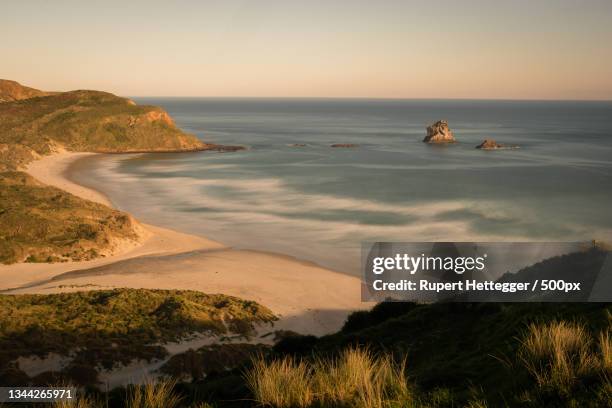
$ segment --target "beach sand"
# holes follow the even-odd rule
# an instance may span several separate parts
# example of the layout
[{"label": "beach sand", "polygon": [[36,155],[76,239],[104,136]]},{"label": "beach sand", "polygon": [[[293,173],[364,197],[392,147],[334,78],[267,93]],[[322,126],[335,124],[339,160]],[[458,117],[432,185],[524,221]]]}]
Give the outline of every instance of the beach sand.
[{"label": "beach sand", "polygon": [[[51,264],[21,264],[0,266],[0,291],[7,293],[42,293],[124,287],[158,289],[186,289],[212,293],[222,293],[256,301],[269,308],[281,318],[275,325],[275,330],[290,330],[304,334],[323,335],[337,331],[352,311],[368,308],[371,304],[360,302],[361,284],[358,278],[326,269],[314,264],[283,255],[255,251],[231,249],[215,241],[146,224],[141,224],[144,230],[141,242],[114,255],[92,261]],[[67,178],[67,170],[71,163],[91,153],[60,152],[32,163],[26,171],[43,182],[63,189],[80,197],[110,205],[110,201],[102,193],[76,184]]]}]

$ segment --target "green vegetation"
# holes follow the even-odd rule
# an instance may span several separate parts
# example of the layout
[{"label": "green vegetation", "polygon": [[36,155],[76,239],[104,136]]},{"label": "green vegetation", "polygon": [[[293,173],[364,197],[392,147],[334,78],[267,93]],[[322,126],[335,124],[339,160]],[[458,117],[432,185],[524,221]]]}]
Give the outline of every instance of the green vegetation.
[{"label": "green vegetation", "polygon": [[[262,349],[245,367],[227,371],[220,370],[194,379],[192,383],[175,383],[177,378],[154,385],[132,386],[107,393],[90,390],[82,407],[174,406],[179,407],[222,407],[395,408],[456,408],[519,407],[604,407],[612,404],[612,376],[610,331],[612,326],[612,314],[607,304],[438,304],[426,305],[381,303],[370,313],[371,320],[357,328],[346,327],[339,333],[317,339],[306,347],[300,346],[301,336],[288,337],[272,350]],[[141,402],[147,399],[153,401],[147,405]]]},{"label": "green vegetation", "polygon": [[15,172],[42,155],[47,155],[62,148],[72,151],[103,152],[130,152],[183,151],[222,148],[218,146],[204,144],[194,136],[183,133],[163,109],[152,106],[139,106],[127,99],[103,92],[85,90],[60,93],[50,93],[22,86],[14,81],[0,80],[0,263],[27,262],[53,262],[69,260],[88,260],[108,253],[119,240],[136,238],[133,220],[126,214],[78,198],[54,188],[44,186],[25,174]]},{"label": "green vegetation", "polygon": [[[182,398],[176,407],[196,407],[206,403],[216,407],[299,407],[322,408],[373,407],[408,408],[565,407],[595,407],[612,406],[612,306],[606,303],[381,303],[369,311],[353,313],[338,333],[318,338],[285,333],[274,347],[243,344],[216,344],[178,354],[169,359],[159,372],[176,381],[171,394]],[[558,259],[565,259],[574,273],[589,274],[591,268],[599,270],[602,265],[591,258],[600,256],[591,249],[576,253],[566,258],[552,258],[525,269],[521,273],[529,274],[536,270],[547,275],[552,268],[566,274]],[[150,307],[139,311],[136,305],[132,313],[154,319],[132,330],[116,343],[134,355],[147,355],[141,344],[158,344],[139,340],[144,328],[163,326]],[[108,407],[125,407],[131,391],[129,387],[105,393],[90,390],[89,397],[104,401]],[[89,319],[81,331],[91,338],[96,330],[101,339],[99,347],[109,349],[106,325],[93,329],[98,319]],[[85,378],[87,360],[100,361],[91,351],[71,370],[79,375],[72,378]],[[0,343],[3,350],[12,350],[15,346]],[[168,338],[156,333],[148,338]],[[175,326],[179,330],[187,325],[181,322]],[[28,319],[20,315],[13,320],[23,321]],[[18,378],[19,373],[13,370],[11,378]],[[194,314],[182,310],[178,316]],[[38,337],[21,335],[20,339]]]},{"label": "green vegetation", "polygon": [[[310,351],[293,354],[289,343],[277,345],[277,354],[256,360],[245,376],[253,397],[261,405],[275,408],[294,407],[424,407],[595,407],[612,406],[611,328],[612,316],[608,305],[513,304],[501,305],[470,304],[403,305],[379,304],[372,313],[379,317],[387,315],[383,322],[354,331],[346,329],[341,333],[323,338]],[[377,349],[376,354],[367,349],[357,348],[357,344],[366,344]],[[555,316],[564,316],[566,320],[557,320]],[[293,338],[292,345],[296,346],[298,338]]]},{"label": "green vegetation", "polygon": [[134,221],[128,214],[112,209],[100,204],[84,200],[62,190],[44,185],[25,173],[21,172],[0,172],[0,263],[29,262],[52,262],[72,260],[88,260],[104,254],[121,240],[134,240],[138,238],[134,228]]},{"label": "green vegetation", "polygon": [[[440,389],[448,396],[446,403],[437,402],[437,407],[463,406],[485,400],[489,406],[590,406],[597,407],[612,400],[610,392],[609,335],[612,325],[612,314],[609,304],[437,304],[426,305],[393,303],[382,303],[369,312],[360,312],[352,316],[340,333],[318,339],[313,345],[312,339],[296,337],[281,341],[276,347],[276,352],[282,356],[289,354],[307,358],[311,355],[332,356],[340,349],[357,345],[366,345],[376,352],[385,353],[407,360],[407,371],[421,400],[430,404],[433,393],[440,397]],[[304,348],[302,341],[309,345]]]},{"label": "green vegetation", "polygon": [[9,382],[23,385],[23,375],[12,362],[19,357],[37,355],[41,357],[51,353],[72,357],[70,365],[59,375],[49,373],[25,381],[35,383],[55,382],[65,377],[80,384],[93,384],[96,380],[95,366],[111,368],[117,363],[127,364],[134,359],[148,359],[165,357],[168,352],[160,345],[165,342],[178,341],[196,333],[209,333],[213,335],[233,334],[247,337],[253,334],[254,324],[270,322],[276,319],[272,312],[257,303],[223,295],[210,295],[192,291],[131,289],[78,292],[46,295],[0,295],[0,366],[5,368],[0,374],[0,383],[5,384]]},{"label": "green vegetation", "polygon": [[198,381],[210,376],[225,372],[236,367],[242,367],[251,360],[254,356],[261,355],[269,351],[269,346],[261,344],[237,343],[228,343],[226,344],[214,344],[201,347],[196,350],[191,349],[184,352],[173,355],[159,370],[161,373],[175,379],[181,379],[185,378],[189,380]]},{"label": "green vegetation", "polygon": [[[226,378],[218,377],[189,384],[178,384],[171,380],[137,386],[102,395],[103,405],[93,402],[85,407],[249,407],[294,408],[423,408],[552,407],[606,407],[612,405],[612,391],[610,359],[610,324],[596,337],[586,325],[572,321],[554,321],[533,323],[518,330],[518,336],[507,340],[514,344],[517,353],[504,357],[488,355],[489,365],[499,371],[498,382],[491,382],[487,385],[471,382],[468,377],[451,384],[423,387],[409,360],[410,353],[397,354],[389,350],[375,352],[368,348],[354,345],[330,353],[317,350],[301,357],[283,353],[256,356],[245,371],[232,373],[249,387],[247,393],[221,398],[206,387],[206,382],[241,389]],[[414,337],[427,338],[433,333],[428,332]],[[440,350],[448,359],[451,355],[447,351]],[[457,392],[458,387],[465,388],[464,393]],[[453,369],[450,363],[441,368]],[[86,397],[83,401],[97,401]]]},{"label": "green vegetation", "polygon": [[177,128],[167,113],[160,108],[152,106],[140,106],[127,99],[103,92],[80,90],[0,103],[0,162],[5,169],[15,169],[31,160],[37,155],[46,155],[60,146],[72,151],[104,152],[185,151],[203,149],[208,147],[194,136],[186,134]]}]

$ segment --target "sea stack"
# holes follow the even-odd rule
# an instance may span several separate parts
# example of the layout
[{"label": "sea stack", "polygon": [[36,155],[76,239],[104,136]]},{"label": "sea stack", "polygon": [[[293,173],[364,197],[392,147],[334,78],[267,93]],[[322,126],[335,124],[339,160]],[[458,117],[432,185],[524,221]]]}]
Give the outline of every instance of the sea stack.
[{"label": "sea stack", "polygon": [[423,140],[423,142],[430,143],[438,144],[447,143],[455,143],[456,141],[452,133],[449,128],[447,120],[440,120],[427,127],[427,136]]}]

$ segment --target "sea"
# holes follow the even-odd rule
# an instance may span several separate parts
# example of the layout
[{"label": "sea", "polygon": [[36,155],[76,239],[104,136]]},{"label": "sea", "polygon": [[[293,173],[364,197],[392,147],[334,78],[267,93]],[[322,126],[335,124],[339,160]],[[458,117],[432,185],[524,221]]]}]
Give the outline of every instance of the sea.
[{"label": "sea", "polygon": [[[440,241],[523,242],[571,242],[597,239],[612,243],[612,102],[577,101],[427,100],[323,99],[133,98],[139,104],[159,105],[168,111],[180,128],[210,143],[246,146],[246,150],[229,153],[210,152],[102,155],[80,161],[72,175],[76,182],[102,190],[117,208],[130,212],[141,221],[212,238],[232,247],[279,253],[314,262],[338,271],[359,275],[361,242],[385,241],[420,242]],[[458,143],[442,146],[422,143],[427,126],[440,119],[447,120]],[[518,149],[485,151],[474,148],[487,137],[508,145],[519,145]],[[330,147],[335,143],[354,144],[351,148]]]}]

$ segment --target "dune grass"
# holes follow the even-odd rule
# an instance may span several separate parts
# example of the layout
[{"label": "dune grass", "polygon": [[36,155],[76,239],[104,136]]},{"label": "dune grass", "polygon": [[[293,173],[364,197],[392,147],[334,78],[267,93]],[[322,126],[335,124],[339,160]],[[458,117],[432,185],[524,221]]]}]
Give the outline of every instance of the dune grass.
[{"label": "dune grass", "polygon": [[50,353],[74,357],[64,373],[71,382],[90,381],[84,377],[79,367],[91,369],[100,366],[110,369],[118,363],[126,364],[135,359],[163,358],[167,352],[160,344],[172,341],[178,341],[195,333],[207,333],[211,335],[234,334],[247,337],[253,334],[255,324],[270,322],[276,319],[271,311],[255,302],[224,295],[175,290],[116,289],[110,290],[88,291],[42,295],[0,295],[0,382],[11,382],[15,374],[5,370],[17,357],[36,355],[42,357]]},{"label": "dune grass", "polygon": [[126,213],[75,196],[62,190],[40,183],[26,173],[20,172],[0,172],[0,263],[10,264],[17,262],[53,262],[90,260],[111,251],[122,242],[138,240],[134,220]]},{"label": "dune grass", "polygon": [[310,406],[314,400],[312,367],[303,361],[297,361],[290,357],[268,362],[261,358],[254,360],[252,369],[245,376],[246,381],[254,396],[255,400],[263,405],[281,408],[302,408]]},{"label": "dune grass", "polygon": [[366,349],[348,348],[336,358],[318,358],[313,361],[299,360],[288,357],[268,362],[261,358],[255,359],[252,369],[246,373],[245,378],[254,398],[259,404],[276,408],[307,407],[348,407],[363,408],[408,407],[413,401],[412,394],[405,373],[405,363],[397,364],[387,355],[376,356]]},{"label": "dune grass", "polygon": [[[405,408],[462,406],[468,408],[485,408],[489,406],[483,392],[474,392],[474,396],[461,405],[455,404],[451,394],[440,397],[439,393],[419,393],[407,378],[405,361],[398,364],[387,354],[382,353],[377,355],[366,349],[348,348],[335,358],[320,357],[298,360],[294,356],[268,361],[262,358],[255,359],[252,369],[246,373],[245,378],[256,402],[263,406],[278,408],[305,407]],[[610,360],[612,347],[609,331],[603,332],[597,337],[581,324],[570,321],[555,321],[547,323],[531,323],[521,339],[516,357],[520,364],[511,368],[508,377],[521,376],[524,369],[534,379],[535,389],[524,389],[521,403],[530,406],[578,406],[587,399],[591,406],[612,406],[612,390]]]},{"label": "dune grass", "polygon": [[[500,399],[494,398],[499,388],[476,383],[465,384],[465,396],[458,394],[452,383],[429,390],[410,372],[405,360],[392,359],[391,353],[350,346],[337,353],[312,353],[308,355],[275,354],[257,355],[240,378],[242,382],[225,382],[226,387],[247,387],[250,393],[230,398],[202,389],[198,392],[198,383],[176,384],[171,380],[129,387],[109,399],[109,394],[94,394],[107,398],[106,405],[138,408],[143,407],[210,408],[210,402],[216,407],[326,408],[482,408],[502,406],[507,407],[597,407],[612,406],[612,387],[610,368],[610,329],[590,326],[579,319],[536,321],[528,325],[520,335],[507,339],[516,345],[512,363],[500,365],[500,361],[491,358],[491,363],[507,383],[512,384],[512,393],[508,392]],[[98,408],[97,399],[85,399],[76,406]],[[221,376],[211,380],[224,382]],[[393,355],[407,356],[397,352]]]},{"label": "dune grass", "polygon": [[564,394],[569,393],[576,382],[580,379],[591,374],[600,367],[600,361],[593,353],[592,341],[591,336],[582,325],[563,321],[544,324],[530,324],[525,337],[522,341],[519,356],[524,365],[534,378],[540,387],[548,387]]},{"label": "dune grass", "polygon": [[395,364],[391,358],[385,354],[378,356],[366,349],[348,348],[337,358],[328,360],[319,358],[315,361],[314,368],[315,393],[323,404],[334,404],[340,401],[344,404],[366,408],[379,408],[391,406],[396,403],[404,403],[411,401],[412,397],[405,374],[405,360],[400,364]]},{"label": "dune grass", "polygon": [[178,406],[182,399],[174,390],[176,383],[170,380],[155,381],[151,380],[143,385],[135,385],[129,387],[125,403],[125,408],[174,408]]},{"label": "dune grass", "polygon": [[612,374],[612,339],[609,331],[605,331],[600,333],[599,340],[599,344],[601,356],[601,361],[604,371],[609,374]]},{"label": "dune grass", "polygon": [[591,404],[587,406],[612,406],[612,381],[610,361],[611,344],[609,328],[595,337],[583,324],[566,321],[554,321],[546,324],[531,324],[524,335],[518,353],[518,359],[536,382],[537,388],[535,392],[526,391],[527,400],[533,400],[540,404],[550,404],[554,402],[560,406],[579,406],[581,401]]},{"label": "dune grass", "polygon": [[85,396],[77,396],[76,398],[68,400],[61,400],[54,402],[51,406],[55,408],[102,408],[106,405],[102,402],[93,398]]}]

